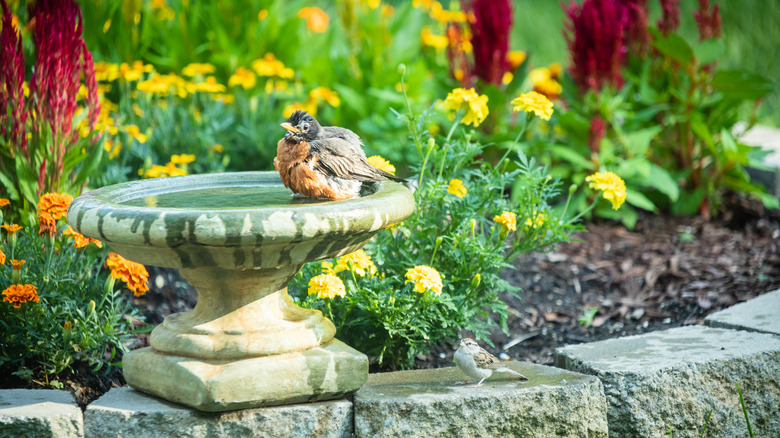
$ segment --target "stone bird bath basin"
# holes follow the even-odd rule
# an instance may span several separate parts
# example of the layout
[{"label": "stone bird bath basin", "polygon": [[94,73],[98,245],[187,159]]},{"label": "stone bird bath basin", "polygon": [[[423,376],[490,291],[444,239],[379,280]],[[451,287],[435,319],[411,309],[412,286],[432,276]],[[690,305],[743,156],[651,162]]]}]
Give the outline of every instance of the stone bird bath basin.
[{"label": "stone bird bath basin", "polygon": [[221,411],[338,398],[360,388],[368,377],[368,357],[334,338],[335,326],[318,311],[300,308],[289,299],[286,286],[304,263],[343,255],[361,248],[373,235],[410,215],[415,208],[411,192],[398,183],[384,182],[366,187],[361,197],[344,201],[329,201],[300,198],[283,186],[276,172],[247,172],[197,175],[126,182],[85,193],[73,201],[68,212],[68,222],[77,232],[106,242],[113,251],[133,261],[149,265],[176,268],[198,291],[198,302],[192,311],[168,316],[151,334],[150,347],[129,352],[123,359],[124,375],[129,385],[142,391],[205,411]]}]

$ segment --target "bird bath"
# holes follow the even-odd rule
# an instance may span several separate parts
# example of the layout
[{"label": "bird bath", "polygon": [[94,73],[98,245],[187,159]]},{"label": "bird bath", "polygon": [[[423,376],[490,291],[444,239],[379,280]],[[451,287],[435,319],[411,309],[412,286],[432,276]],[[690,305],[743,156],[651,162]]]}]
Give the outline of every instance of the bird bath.
[{"label": "bird bath", "polygon": [[150,346],[127,353],[123,359],[124,375],[130,387],[205,411],[220,411],[339,398],[360,388],[368,377],[368,357],[334,338],[335,326],[318,311],[300,308],[289,299],[286,286],[304,263],[339,256],[360,249],[374,234],[406,218],[415,209],[411,192],[398,183],[384,182],[366,186],[362,196],[341,202],[294,197],[274,172],[244,172],[161,178],[122,183],[88,192],[73,201],[68,212],[68,222],[77,232],[106,242],[112,250],[130,260],[149,265],[175,268],[198,290],[198,301],[193,311],[170,315],[151,333]]}]

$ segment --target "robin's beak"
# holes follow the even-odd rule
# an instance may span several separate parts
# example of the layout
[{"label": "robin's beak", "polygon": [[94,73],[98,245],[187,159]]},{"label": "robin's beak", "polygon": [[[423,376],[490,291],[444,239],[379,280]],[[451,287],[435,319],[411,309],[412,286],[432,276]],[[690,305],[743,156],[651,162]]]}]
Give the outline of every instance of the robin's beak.
[{"label": "robin's beak", "polygon": [[301,131],[300,130],[296,128],[288,122],[285,122],[281,124],[282,127],[288,131],[295,133],[301,133]]}]

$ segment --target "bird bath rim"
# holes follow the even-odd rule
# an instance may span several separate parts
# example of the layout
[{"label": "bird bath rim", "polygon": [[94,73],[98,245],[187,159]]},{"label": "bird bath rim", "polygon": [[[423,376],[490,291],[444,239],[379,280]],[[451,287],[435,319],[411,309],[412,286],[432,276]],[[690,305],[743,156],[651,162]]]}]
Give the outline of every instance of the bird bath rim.
[{"label": "bird bath rim", "polygon": [[[356,249],[377,232],[406,218],[414,209],[414,200],[410,191],[399,184],[387,181],[365,185],[365,196],[341,201],[318,200],[296,197],[282,184],[277,172],[236,172],[151,179],[127,182],[101,188],[82,194],[71,203],[68,213],[68,222],[78,233],[104,241],[117,252],[132,260],[151,265],[181,268],[204,266],[244,269],[270,268],[280,263],[298,264],[332,257]],[[205,202],[207,207],[192,205],[181,208],[173,206],[195,193],[212,190],[211,196],[218,200],[229,190],[241,187],[262,190],[241,204],[243,198],[237,194],[230,198],[232,205],[215,206],[218,202]],[[252,254],[262,250],[284,252],[289,260],[268,257],[264,260],[254,260]],[[162,249],[177,254],[169,262],[150,248]],[[201,257],[204,252],[221,252],[231,253],[233,257]],[[168,196],[169,206],[154,206],[155,197]],[[300,249],[316,241],[312,248]],[[272,202],[263,205],[263,198]]]}]

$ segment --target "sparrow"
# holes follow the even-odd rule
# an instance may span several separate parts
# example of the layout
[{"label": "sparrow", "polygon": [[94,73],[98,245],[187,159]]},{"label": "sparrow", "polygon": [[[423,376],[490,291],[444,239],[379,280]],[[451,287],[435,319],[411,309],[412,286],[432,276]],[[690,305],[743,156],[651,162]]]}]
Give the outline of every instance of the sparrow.
[{"label": "sparrow", "polygon": [[283,184],[295,193],[308,197],[341,200],[352,198],[359,194],[362,182],[382,181],[387,179],[399,182],[406,182],[405,180],[368,164],[359,136],[349,129],[332,126],[321,126],[316,119],[305,111],[297,110],[281,126],[288,131],[277,145],[277,155],[274,160],[274,167],[279,173]]},{"label": "sparrow", "polygon": [[[519,373],[506,367],[503,362],[482,348],[473,339],[465,338],[460,340],[459,347],[454,356],[455,363],[462,372],[472,379],[480,379],[478,383],[474,386],[479,387],[485,379],[491,376],[494,371],[510,373],[517,376],[521,380],[528,380],[526,377]],[[469,383],[467,378],[462,384]]]}]

